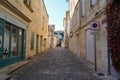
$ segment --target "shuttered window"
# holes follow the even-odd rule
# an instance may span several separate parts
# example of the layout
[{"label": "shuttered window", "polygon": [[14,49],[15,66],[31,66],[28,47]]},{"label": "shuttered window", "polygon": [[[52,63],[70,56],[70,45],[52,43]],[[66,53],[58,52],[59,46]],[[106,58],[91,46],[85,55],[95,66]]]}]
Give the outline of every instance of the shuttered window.
[{"label": "shuttered window", "polygon": [[35,49],[34,48],[34,32],[31,32],[31,50]]}]

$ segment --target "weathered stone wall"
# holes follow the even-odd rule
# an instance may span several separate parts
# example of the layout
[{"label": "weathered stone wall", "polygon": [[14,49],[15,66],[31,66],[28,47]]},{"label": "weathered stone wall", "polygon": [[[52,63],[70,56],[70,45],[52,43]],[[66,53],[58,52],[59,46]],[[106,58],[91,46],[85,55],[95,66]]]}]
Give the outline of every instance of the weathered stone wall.
[{"label": "weathered stone wall", "polygon": [[[43,41],[45,37],[47,44],[46,42],[46,49],[41,50],[43,51],[46,50],[48,47],[47,43],[48,44],[48,20],[49,18],[44,4],[43,0],[35,0],[37,1],[31,0],[31,7],[33,10],[33,12],[28,9],[24,3],[23,0],[8,0],[12,5],[23,13],[23,14],[31,19],[31,21],[28,25],[27,23],[27,28],[26,43],[26,52],[27,58],[31,57],[35,55],[36,55],[36,45],[38,44],[38,48],[38,52],[42,52],[40,51],[40,47],[44,47],[42,46],[40,46],[40,37],[43,36]],[[32,50],[30,49],[31,43],[31,33],[34,32],[34,49]],[[38,43],[37,43],[36,44],[36,39],[38,35]]]},{"label": "weathered stone wall", "polygon": [[[85,58],[90,56],[87,56],[86,51],[87,53],[86,48],[87,45],[86,40],[87,42],[86,37],[86,31],[91,28],[90,27],[92,22],[97,21],[99,22],[99,27],[100,27],[98,31],[100,32],[98,33],[100,34],[96,35],[96,48],[93,49],[96,49],[97,61],[97,68],[100,68],[103,72],[107,73],[108,62],[107,60],[108,58],[107,53],[108,55],[107,51],[108,47],[107,46],[107,32],[105,27],[107,27],[106,22],[103,21],[107,18],[106,17],[105,9],[107,2],[106,4],[106,0],[97,0],[97,2],[94,6],[90,7],[90,0],[86,0],[85,5],[85,14],[84,16],[80,16],[80,20],[79,25],[75,25],[77,24],[77,19],[75,19],[79,16],[76,17],[78,8],[80,8],[80,3],[75,7],[73,17],[71,18],[70,27],[70,32],[73,32],[73,36],[69,38],[69,46],[70,50],[81,58],[81,59],[85,60],[87,59]],[[93,61],[91,62],[94,66],[95,59],[94,61],[94,55],[93,57]],[[90,47],[94,47],[94,43],[93,46],[88,46]],[[79,13],[81,14],[81,8]]]}]

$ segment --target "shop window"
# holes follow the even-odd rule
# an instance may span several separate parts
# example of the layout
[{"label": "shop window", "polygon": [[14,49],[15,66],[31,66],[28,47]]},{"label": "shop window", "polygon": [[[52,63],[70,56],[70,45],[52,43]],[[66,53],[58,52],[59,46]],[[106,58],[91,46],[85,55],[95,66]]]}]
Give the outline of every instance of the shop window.
[{"label": "shop window", "polygon": [[18,27],[6,22],[5,27],[4,25],[4,29],[2,29],[1,25],[0,28],[1,26],[0,31],[0,51],[1,51],[0,55],[1,53],[0,58],[2,59],[6,59],[18,56],[22,56],[22,52],[23,40],[24,39],[23,36],[23,31],[25,31],[20,28],[18,28]]},{"label": "shop window", "polygon": [[18,31],[18,55],[21,55],[22,53],[22,30],[20,28]]},{"label": "shop window", "polygon": [[31,32],[31,50],[35,49],[34,48],[34,32]]},{"label": "shop window", "polygon": [[12,28],[11,41],[11,56],[16,56],[17,54],[17,39],[18,29],[14,27]]},{"label": "shop window", "polygon": [[2,47],[2,36],[0,34],[0,47]]},{"label": "shop window", "polygon": [[4,29],[4,42],[3,55],[3,59],[6,59],[8,56],[9,52],[9,48],[10,44],[9,46],[10,40],[10,32],[11,28],[9,24],[7,24]]}]

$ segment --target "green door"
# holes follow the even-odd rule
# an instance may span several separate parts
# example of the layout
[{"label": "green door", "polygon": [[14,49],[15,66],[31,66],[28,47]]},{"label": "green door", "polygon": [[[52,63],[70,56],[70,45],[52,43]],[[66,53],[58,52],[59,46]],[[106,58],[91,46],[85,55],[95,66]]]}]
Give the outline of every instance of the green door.
[{"label": "green door", "polygon": [[3,49],[4,37],[4,22],[0,21],[0,61],[2,59]]}]

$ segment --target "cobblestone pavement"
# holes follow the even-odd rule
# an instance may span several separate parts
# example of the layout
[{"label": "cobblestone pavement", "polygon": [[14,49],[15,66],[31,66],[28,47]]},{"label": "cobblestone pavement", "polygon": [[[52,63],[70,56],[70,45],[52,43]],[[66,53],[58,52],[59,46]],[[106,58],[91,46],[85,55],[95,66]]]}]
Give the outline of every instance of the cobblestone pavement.
[{"label": "cobblestone pavement", "polygon": [[90,66],[85,65],[85,63],[84,62],[79,60],[70,52],[69,51],[68,49],[60,48],[56,48],[54,49],[50,49],[47,51],[43,53],[39,54],[33,58],[31,59],[29,63],[18,70],[14,73],[13,74],[10,80],[101,80],[103,79],[98,79],[100,78],[94,75],[94,71],[93,71],[88,67]]}]

